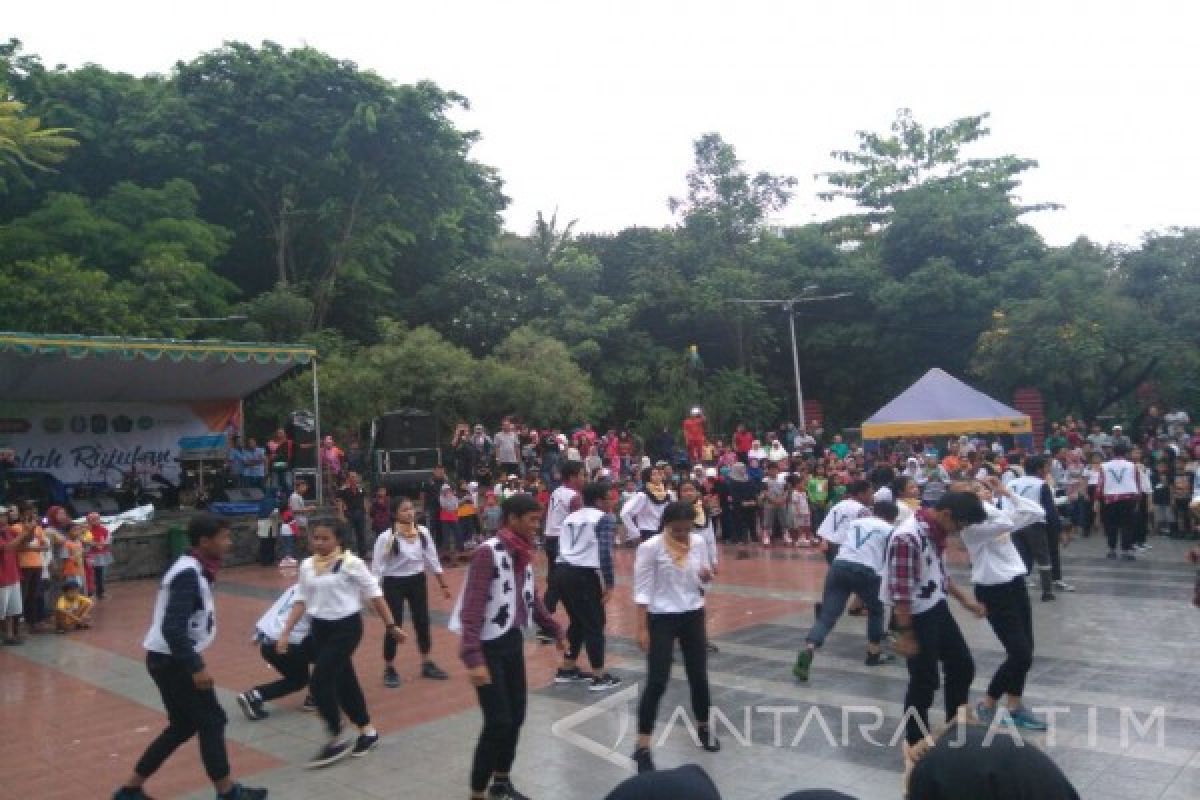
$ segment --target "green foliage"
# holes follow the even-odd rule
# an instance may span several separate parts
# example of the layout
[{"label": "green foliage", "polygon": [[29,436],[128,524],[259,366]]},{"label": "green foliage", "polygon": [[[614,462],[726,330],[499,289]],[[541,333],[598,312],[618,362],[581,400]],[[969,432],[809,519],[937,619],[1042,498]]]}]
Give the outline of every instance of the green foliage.
[{"label": "green foliage", "polygon": [[72,132],[64,128],[43,128],[39,118],[25,114],[25,104],[4,98],[3,84],[0,82],[0,192],[6,187],[5,177],[26,180],[31,172],[48,171],[51,167],[64,161],[77,142],[68,134]]}]

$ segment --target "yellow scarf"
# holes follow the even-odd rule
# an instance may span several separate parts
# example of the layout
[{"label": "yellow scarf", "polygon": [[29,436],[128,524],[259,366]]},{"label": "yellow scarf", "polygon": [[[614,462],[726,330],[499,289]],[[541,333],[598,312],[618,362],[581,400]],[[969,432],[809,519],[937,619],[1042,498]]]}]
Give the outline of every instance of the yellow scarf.
[{"label": "yellow scarf", "polygon": [[315,575],[319,576],[324,574],[343,556],[343,549],[338,545],[329,555],[323,556],[314,553],[311,558]]},{"label": "yellow scarf", "polygon": [[660,481],[659,483],[647,483],[644,490],[658,503],[663,503],[668,497],[667,490]]},{"label": "yellow scarf", "polygon": [[678,568],[683,569],[690,553],[691,543],[691,539],[690,535],[682,542],[676,539],[668,533],[664,532],[663,535],[664,545],[669,556]]},{"label": "yellow scarf", "polygon": [[694,507],[695,509],[695,527],[701,529],[706,527],[707,523],[707,516],[702,499],[698,499]]}]

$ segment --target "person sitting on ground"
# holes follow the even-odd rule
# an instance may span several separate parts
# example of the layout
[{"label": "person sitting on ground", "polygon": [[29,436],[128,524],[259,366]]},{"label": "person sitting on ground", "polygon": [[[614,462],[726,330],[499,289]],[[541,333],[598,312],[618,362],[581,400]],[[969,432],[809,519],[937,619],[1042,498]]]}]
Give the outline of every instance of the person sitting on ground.
[{"label": "person sitting on ground", "polygon": [[91,599],[82,594],[81,586],[77,579],[72,578],[67,580],[62,587],[62,593],[55,606],[55,614],[56,632],[62,634],[79,629],[90,629],[90,614],[93,604]]}]

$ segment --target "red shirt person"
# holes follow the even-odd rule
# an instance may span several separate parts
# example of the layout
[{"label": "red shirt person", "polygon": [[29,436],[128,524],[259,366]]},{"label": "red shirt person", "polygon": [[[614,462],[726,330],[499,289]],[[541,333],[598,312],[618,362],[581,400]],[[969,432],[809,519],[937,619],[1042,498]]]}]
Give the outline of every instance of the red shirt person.
[{"label": "red shirt person", "polygon": [[703,462],[703,447],[706,439],[705,420],[703,413],[697,409],[684,419],[682,424],[686,446],[688,451],[689,460],[694,464]]}]

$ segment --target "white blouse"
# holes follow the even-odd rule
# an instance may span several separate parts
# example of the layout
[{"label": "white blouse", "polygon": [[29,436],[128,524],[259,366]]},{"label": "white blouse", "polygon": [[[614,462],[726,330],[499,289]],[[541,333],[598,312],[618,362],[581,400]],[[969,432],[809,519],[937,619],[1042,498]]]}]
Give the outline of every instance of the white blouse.
[{"label": "white blouse", "polygon": [[376,577],[407,577],[423,573],[427,570],[438,576],[444,573],[436,549],[427,529],[423,526],[417,526],[418,536],[410,542],[403,536],[396,535],[390,528],[377,537],[373,550],[372,571]]},{"label": "white blouse", "polygon": [[341,619],[360,612],[363,606],[363,598],[371,599],[381,597],[383,593],[379,583],[364,561],[352,554],[344,554],[321,575],[316,575],[312,557],[306,558],[300,566],[298,577],[298,600],[304,602],[307,613],[314,619],[330,621]]},{"label": "white blouse", "polygon": [[664,534],[656,534],[638,547],[634,570],[634,603],[646,606],[649,613],[662,614],[687,612],[703,608],[705,586],[712,578],[702,579],[700,574],[710,569],[709,552],[702,536],[693,532],[690,536],[690,550],[682,568],[676,565],[663,542]]}]

